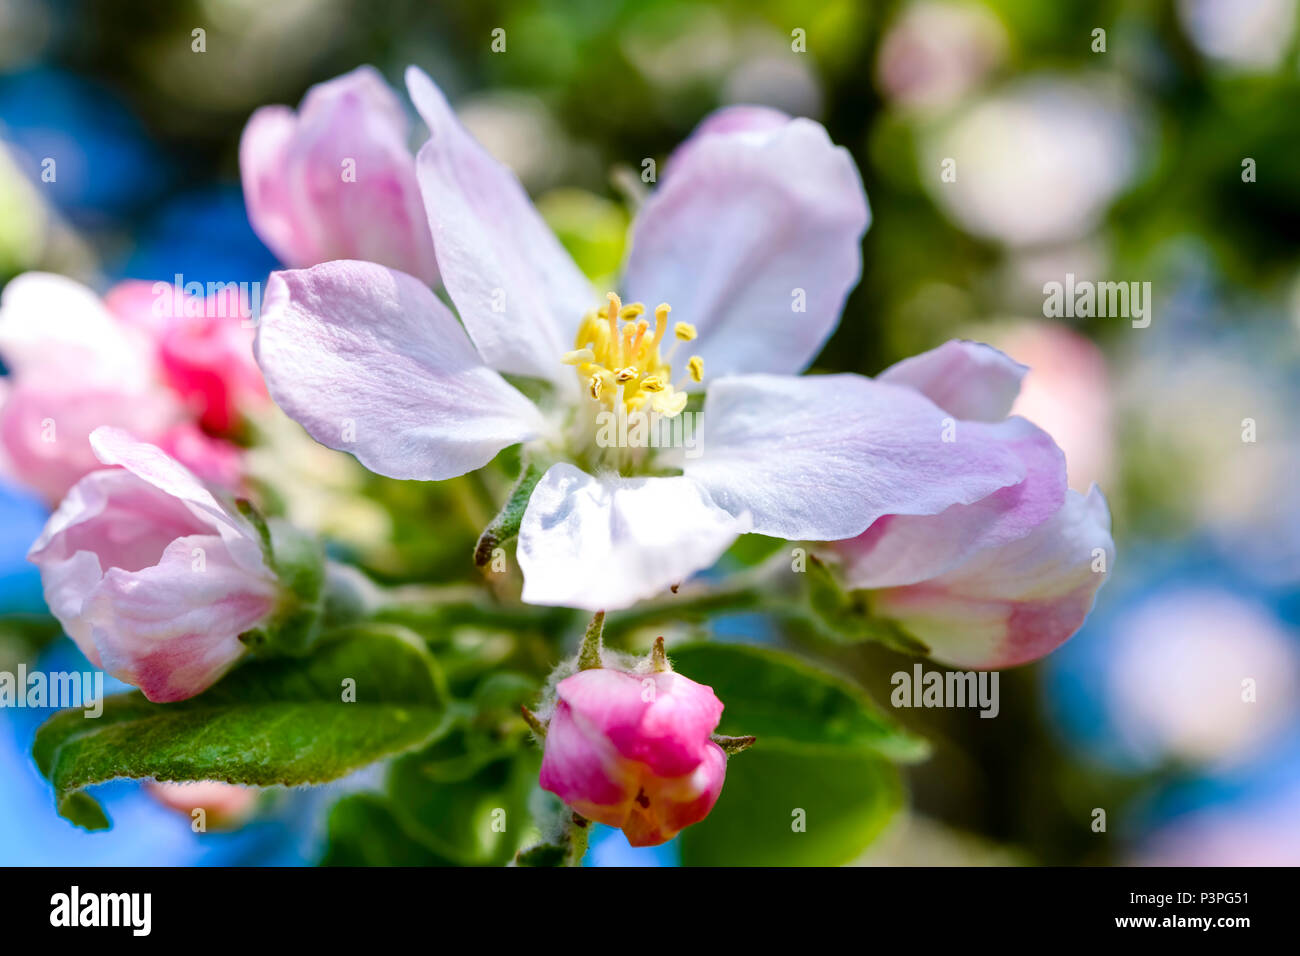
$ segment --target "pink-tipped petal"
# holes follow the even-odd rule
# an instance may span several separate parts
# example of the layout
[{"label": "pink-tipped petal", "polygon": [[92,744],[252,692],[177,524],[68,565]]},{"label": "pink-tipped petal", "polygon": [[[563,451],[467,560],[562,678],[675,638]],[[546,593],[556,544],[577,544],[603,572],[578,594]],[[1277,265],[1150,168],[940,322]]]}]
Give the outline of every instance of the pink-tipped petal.
[{"label": "pink-tipped petal", "polygon": [[105,464],[121,466],[137,477],[180,502],[197,518],[219,534],[236,562],[249,572],[259,573],[264,570],[260,541],[256,533],[246,520],[228,510],[192,472],[157,447],[137,440],[120,429],[101,427],[91,434],[90,442],[100,460]]},{"label": "pink-tipped petal", "polygon": [[877,376],[877,381],[912,387],[958,419],[995,422],[1007,417],[1019,391],[1021,381],[1028,369],[991,346],[965,340],[951,340],[936,348],[906,359],[888,368]]},{"label": "pink-tipped petal", "polygon": [[691,772],[701,761],[701,749],[719,722],[723,706],[710,689],[674,672],[636,675],[605,668],[580,672],[562,681],[558,689],[560,699],[571,705],[579,722],[593,733],[611,741],[622,757],[645,764],[656,776],[675,777]]},{"label": "pink-tipped petal", "polygon": [[82,610],[103,667],[114,676],[141,689],[148,699],[158,702],[180,701],[199,693],[220,678],[247,650],[238,637],[267,617],[276,605],[276,588],[270,578],[251,576],[233,560],[219,535],[192,535],[171,541],[156,564],[134,572],[110,567]]},{"label": "pink-tipped petal", "polygon": [[832,548],[843,563],[844,579],[851,588],[877,588],[913,584],[942,575],[984,550],[997,547],[1027,535],[1058,511],[1065,498],[1066,472],[1064,457],[1049,435],[1022,419],[1012,419],[1001,429],[1011,433],[1009,447],[1022,459],[1027,470],[1025,479],[973,503],[953,505],[936,515],[887,515],[877,520],[858,538],[833,543]]},{"label": "pink-tipped petal", "polygon": [[873,522],[886,514],[936,514],[954,504],[969,504],[1025,479],[1026,465],[1013,449],[1014,429],[974,422],[957,422],[917,392],[852,374],[801,377],[762,375],[741,376],[712,382],[707,393],[701,457],[685,461],[684,474],[703,485],[718,504],[733,513],[750,512],[755,532],[795,540],[838,540],[859,535]]},{"label": "pink-tipped petal", "polygon": [[704,819],[717,800],[725,777],[726,754],[710,738],[724,707],[710,689],[674,672],[629,672],[606,668],[579,671],[558,683],[555,710],[547,729],[540,784],[587,818],[622,828],[632,846],[650,846],[665,842],[686,826]]},{"label": "pink-tipped petal", "polygon": [[895,619],[930,648],[935,659],[953,666],[987,669],[1011,667],[1041,658],[1062,644],[1081,627],[1115,559],[1108,508],[1102,494],[1094,487],[1086,497],[1069,490],[1059,512],[1025,537],[975,555],[971,560],[949,573],[923,583],[872,592],[872,613]]},{"label": "pink-tipped petal", "polygon": [[612,743],[586,728],[575,716],[569,704],[561,700],[547,729],[546,743],[540,775],[540,785],[592,819],[615,826],[620,825],[635,794],[639,775],[636,768],[619,759]]},{"label": "pink-tipped petal", "polygon": [[270,617],[280,597],[280,585],[263,560],[252,528],[224,509],[188,471],[155,448],[134,442],[111,429],[98,429],[93,436],[98,452],[126,467],[93,471],[72,488],[27,556],[39,568],[48,606],[92,663],[141,688],[152,701],[172,701],[194,696],[215,681],[245,652],[238,636]]}]

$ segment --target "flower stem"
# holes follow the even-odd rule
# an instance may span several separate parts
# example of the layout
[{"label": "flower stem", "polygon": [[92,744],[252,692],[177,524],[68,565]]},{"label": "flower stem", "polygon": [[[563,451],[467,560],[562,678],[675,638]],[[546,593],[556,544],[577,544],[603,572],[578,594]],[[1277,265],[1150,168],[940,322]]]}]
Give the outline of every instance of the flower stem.
[{"label": "flower stem", "polygon": [[567,835],[567,850],[565,860],[565,866],[580,866],[587,850],[589,841],[590,821],[573,811],[566,829]]}]

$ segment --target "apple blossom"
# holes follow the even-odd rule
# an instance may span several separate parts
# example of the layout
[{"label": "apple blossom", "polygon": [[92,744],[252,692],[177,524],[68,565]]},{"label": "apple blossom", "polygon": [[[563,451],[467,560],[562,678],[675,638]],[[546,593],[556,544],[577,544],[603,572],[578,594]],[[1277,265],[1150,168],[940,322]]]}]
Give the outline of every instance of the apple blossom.
[{"label": "apple blossom", "polygon": [[91,434],[90,445],[107,468],[86,474],[69,492],[28,554],[40,570],[47,605],[92,664],[141,689],[151,701],[177,701],[196,695],[220,678],[247,650],[239,636],[266,621],[276,609],[280,593],[276,578],[264,559],[261,540],[252,525],[224,505],[188,470],[154,446],[135,441],[122,430],[100,427]]},{"label": "apple blossom", "polygon": [[[1086,496],[1067,489],[1064,456],[1046,434],[1023,419],[1011,418],[1002,423],[1020,436],[1012,445],[1025,467],[1023,480],[973,502],[954,505],[934,515],[888,515],[877,520],[862,535],[831,545],[849,588],[868,590],[871,613],[895,620],[927,646],[935,659],[960,667],[1001,668],[1032,661],[1054,650],[1081,627],[1115,557],[1107,503],[1095,485]],[[878,380],[917,388],[962,420],[954,422],[957,435],[977,423],[999,419],[1009,411],[1025,369],[995,349],[978,343],[953,341],[887,369]]]},{"label": "apple blossom", "polygon": [[432,240],[420,196],[413,157],[408,145],[409,124],[402,105],[375,68],[364,66],[309,89],[297,112],[282,106],[262,107],[251,116],[240,143],[240,165],[249,219],[255,231],[285,264],[299,268],[335,259],[358,258],[378,262],[432,282],[437,276]]},{"label": "apple blossom", "polygon": [[[518,555],[527,603],[601,609],[626,607],[708,567],[744,531],[811,541],[851,538],[886,514],[932,514],[981,500],[1026,478],[1021,423],[969,423],[956,443],[943,440],[946,412],[913,388],[852,375],[797,377],[829,337],[860,270],[859,241],[870,220],[866,198],[853,161],[816,122],[752,108],[711,116],[669,162],[662,183],[640,210],[622,283],[629,305],[613,292],[598,296],[540,218],[516,179],[471,139],[429,77],[413,67],[406,75],[411,98],[432,132],[416,163],[443,280],[460,320],[420,280],[377,264],[350,260],[272,274],[255,350],[273,399],[320,443],[351,452],[372,471],[399,479],[443,480],[479,468],[513,443],[545,468],[519,524]],[[672,448],[614,447],[600,440],[600,415],[645,413],[672,421],[702,392],[705,442],[696,458]],[[504,376],[541,379],[551,390],[534,404]]]}]

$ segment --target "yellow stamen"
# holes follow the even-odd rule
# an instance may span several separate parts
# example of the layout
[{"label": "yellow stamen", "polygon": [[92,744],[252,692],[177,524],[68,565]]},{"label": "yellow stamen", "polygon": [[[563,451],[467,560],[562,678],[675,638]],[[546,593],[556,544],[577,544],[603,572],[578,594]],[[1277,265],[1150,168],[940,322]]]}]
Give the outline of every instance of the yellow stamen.
[{"label": "yellow stamen", "polygon": [[692,341],[698,334],[690,323],[676,323],[673,329],[675,339],[666,353],[660,350],[669,329],[670,304],[662,303],[655,307],[653,328],[644,316],[647,308],[639,301],[624,305],[617,294],[610,292],[606,303],[582,317],[572,351],[563,354],[561,361],[576,368],[580,381],[594,400],[606,409],[630,411],[651,410],[670,417],[679,414],[688,402],[682,385],[690,381],[701,382],[703,371],[702,359],[694,358],[688,364],[681,384],[672,385],[671,355],[683,341]]},{"label": "yellow stamen", "polygon": [[643,320],[636,322],[635,333],[631,346],[630,354],[635,357],[640,348],[645,334],[648,328],[648,323]]},{"label": "yellow stamen", "polygon": [[612,341],[617,344],[619,336],[618,323],[618,317],[621,310],[621,301],[615,292],[608,293],[607,317]]},{"label": "yellow stamen", "polygon": [[671,310],[671,306],[666,303],[661,303],[655,310],[655,331],[651,346],[653,348],[657,347],[663,339],[666,332],[668,315]]}]

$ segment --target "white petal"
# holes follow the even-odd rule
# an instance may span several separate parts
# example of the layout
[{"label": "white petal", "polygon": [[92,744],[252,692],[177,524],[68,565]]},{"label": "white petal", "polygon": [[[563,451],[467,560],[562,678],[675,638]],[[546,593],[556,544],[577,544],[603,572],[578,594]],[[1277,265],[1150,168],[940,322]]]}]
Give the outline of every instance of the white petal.
[{"label": "white petal", "polygon": [[406,76],[410,96],[432,135],[417,156],[417,171],[433,235],[441,277],[469,334],[488,365],[500,371],[549,379],[571,392],[577,388],[571,369],[561,364],[560,357],[571,348],[582,314],[601,304],[591,286],[533,206],[514,174],[486,152],[461,124],[434,83],[418,68],[410,67]]},{"label": "white petal", "polygon": [[398,479],[443,480],[482,467],[504,448],[535,436],[542,423],[536,407],[483,363],[452,314],[422,282],[408,275],[373,263],[337,261],[307,269],[272,274],[256,341],[256,354],[269,391],[279,406],[324,445],[354,454],[370,471]]},{"label": "white petal", "polygon": [[82,384],[113,382],[121,388],[141,384],[154,373],[146,342],[115,319],[93,291],[74,280],[55,274],[32,272],[16,277],[5,286],[0,302],[0,354],[13,374],[39,374],[51,368],[74,371]]},{"label": "white petal", "polygon": [[708,377],[747,372],[798,372],[812,360],[836,326],[846,296],[860,276],[860,240],[871,218],[860,178],[848,151],[834,146],[821,125],[803,118],[773,128],[701,133],[674,156],[670,173],[643,206],[635,226],[624,285],[628,300],[644,301],[649,307],[666,300],[673,308],[672,318],[694,324],[700,334],[688,354],[701,354]]},{"label": "white petal", "polygon": [[518,560],[525,579],[522,600],[534,604],[576,607],[593,611],[621,609],[659,593],[714,563],[738,535],[749,530],[748,516],[735,517],[717,506],[702,487],[686,477],[608,478],[597,479],[566,463],[552,466],[537,485],[528,504],[519,535]]}]

